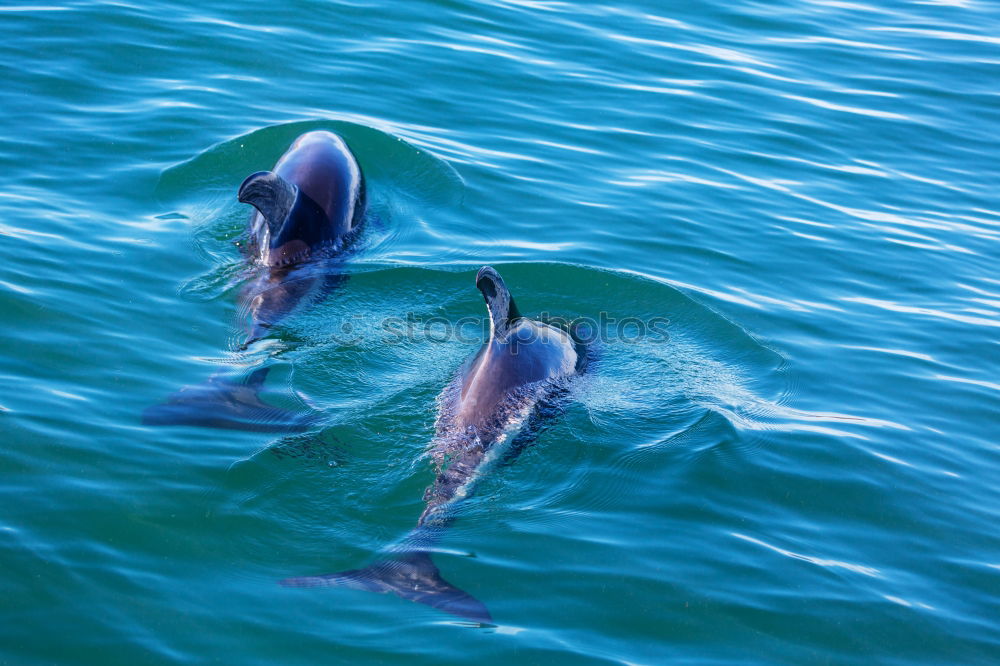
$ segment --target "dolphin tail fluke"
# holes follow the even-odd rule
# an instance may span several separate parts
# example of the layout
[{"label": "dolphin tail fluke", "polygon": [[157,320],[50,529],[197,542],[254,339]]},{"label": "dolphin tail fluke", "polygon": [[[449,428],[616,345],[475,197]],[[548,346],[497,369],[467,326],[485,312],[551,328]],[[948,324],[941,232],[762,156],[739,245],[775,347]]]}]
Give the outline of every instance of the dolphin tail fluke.
[{"label": "dolphin tail fluke", "polygon": [[249,388],[258,393],[263,389],[263,385],[270,370],[270,366],[263,366],[253,371],[238,383]]},{"label": "dolphin tail fluke", "polygon": [[308,587],[335,586],[381,593],[392,593],[404,599],[423,604],[459,617],[483,624],[492,622],[492,617],[484,604],[466,592],[444,580],[428,553],[424,551],[411,551],[393,559],[382,561],[365,568],[318,576],[289,578],[279,582],[286,587]]},{"label": "dolphin tail fluke", "polygon": [[243,379],[234,379],[216,375],[200,385],[187,387],[169,397],[165,403],[152,406],[144,410],[142,420],[144,425],[191,425],[227,429],[263,432],[303,432],[315,425],[318,416],[314,413],[289,410],[263,402],[260,396],[269,367],[264,367],[256,370]]}]

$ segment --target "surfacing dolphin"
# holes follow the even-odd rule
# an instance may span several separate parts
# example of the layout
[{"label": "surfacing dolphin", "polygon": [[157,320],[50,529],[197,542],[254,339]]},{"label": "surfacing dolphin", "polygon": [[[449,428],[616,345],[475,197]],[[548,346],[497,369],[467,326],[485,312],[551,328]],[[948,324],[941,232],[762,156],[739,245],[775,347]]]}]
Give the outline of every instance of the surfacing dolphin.
[{"label": "surfacing dolphin", "polygon": [[337,259],[363,223],[366,205],[366,195],[363,175],[354,155],[340,137],[328,131],[315,131],[303,134],[279,160],[273,170],[254,173],[245,179],[238,191],[238,201],[251,204],[256,210],[251,214],[246,255],[264,269],[259,277],[245,288],[240,299],[249,306],[250,330],[245,346],[266,335],[267,330],[288,315],[315,286],[316,282],[332,276],[335,282],[343,276],[332,273],[324,262]]},{"label": "surfacing dolphin", "polygon": [[[243,349],[259,339],[306,300],[321,297],[345,278],[338,269],[344,253],[364,221],[366,198],[364,178],[356,158],[341,137],[329,131],[314,131],[301,135],[278,161],[273,170],[254,173],[245,179],[238,190],[238,201],[254,206],[243,247],[245,256],[258,273],[242,290],[239,299],[241,312],[247,313],[248,333]],[[169,397],[166,403],[145,409],[142,422],[151,425],[193,425],[263,431],[292,432],[308,429],[314,422],[314,415],[289,411],[265,403],[258,397],[270,367],[264,366],[240,381],[217,374],[198,387],[187,387]]]},{"label": "surfacing dolphin", "polygon": [[384,551],[384,556],[366,568],[325,575],[284,579],[280,584],[291,587],[341,586],[397,595],[479,623],[491,622],[491,615],[483,603],[445,580],[430,557],[445,528],[455,519],[455,509],[461,500],[471,494],[477,480],[496,462],[514,457],[536,430],[539,418],[551,414],[566,391],[567,379],[584,371],[588,352],[580,341],[561,328],[521,316],[501,276],[490,266],[483,267],[476,275],[476,285],[485,299],[490,319],[490,336],[475,356],[465,363],[439,398],[439,412],[430,452],[439,469],[434,483],[424,493],[427,504],[414,529],[396,545]]}]

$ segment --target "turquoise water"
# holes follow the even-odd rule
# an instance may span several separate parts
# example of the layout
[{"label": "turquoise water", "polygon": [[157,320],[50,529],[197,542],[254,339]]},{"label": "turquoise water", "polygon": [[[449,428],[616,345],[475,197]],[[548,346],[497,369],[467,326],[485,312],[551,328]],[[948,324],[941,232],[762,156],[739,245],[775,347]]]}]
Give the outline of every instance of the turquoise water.
[{"label": "turquoise water", "polygon": [[[0,313],[0,579],[0,663],[481,663],[485,664],[984,663],[1000,661],[1000,418],[1000,8],[988,1],[583,3],[453,1],[398,3],[76,3],[0,7]],[[435,470],[425,451],[433,433],[437,396],[477,345],[476,336],[447,335],[445,323],[485,315],[473,275],[486,262],[499,268],[525,314],[670,320],[664,336],[606,335],[591,371],[574,384],[565,409],[517,460],[484,478],[434,556],[444,576],[486,603],[497,625],[482,628],[396,597],[343,589],[284,589],[277,580],[359,567],[414,525]],[[317,127],[336,130],[350,142],[368,178],[372,211],[345,284],[243,353],[237,299],[243,265],[235,245],[248,216],[234,194],[244,175],[270,167],[297,135]],[[220,370],[242,372],[269,365],[268,401],[321,413],[319,426],[297,435],[141,425],[142,410]],[[416,334],[387,341],[383,322],[409,315]]]}]

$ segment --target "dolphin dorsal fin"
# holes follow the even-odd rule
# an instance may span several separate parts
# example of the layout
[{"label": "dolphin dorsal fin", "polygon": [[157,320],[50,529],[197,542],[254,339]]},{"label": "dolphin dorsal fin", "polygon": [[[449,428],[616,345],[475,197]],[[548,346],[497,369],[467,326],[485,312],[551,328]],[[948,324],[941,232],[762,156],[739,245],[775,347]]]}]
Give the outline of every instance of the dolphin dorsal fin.
[{"label": "dolphin dorsal fin", "polygon": [[244,180],[239,189],[237,198],[240,202],[250,204],[255,207],[264,219],[272,238],[277,236],[285,221],[294,206],[299,189],[280,176],[270,171],[262,171],[250,175]]},{"label": "dolphin dorsal fin", "polygon": [[491,330],[491,338],[505,338],[510,325],[522,316],[508,290],[501,276],[490,266],[484,266],[478,272],[476,278],[476,286],[482,293],[490,316]]}]

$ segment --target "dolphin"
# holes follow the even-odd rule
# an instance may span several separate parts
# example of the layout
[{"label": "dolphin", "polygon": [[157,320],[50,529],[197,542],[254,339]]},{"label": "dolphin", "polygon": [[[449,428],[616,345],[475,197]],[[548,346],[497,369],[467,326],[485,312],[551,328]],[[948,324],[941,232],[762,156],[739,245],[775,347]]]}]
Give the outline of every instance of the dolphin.
[{"label": "dolphin", "polygon": [[313,131],[300,136],[276,164],[273,171],[261,171],[246,177],[238,191],[237,199],[256,208],[250,218],[245,253],[250,260],[264,268],[258,279],[248,284],[240,297],[250,311],[249,333],[244,347],[264,336],[267,330],[290,313],[310,291],[311,283],[331,272],[323,265],[320,271],[311,270],[322,260],[337,259],[363,223],[366,206],[366,192],[363,174],[354,155],[340,137],[328,131]]},{"label": "dolphin", "polygon": [[[240,311],[247,314],[247,336],[240,349],[244,350],[267,335],[268,331],[308,299],[322,296],[346,278],[339,269],[346,250],[363,224],[366,208],[366,191],[363,173],[353,153],[341,137],[329,131],[312,131],[299,136],[271,170],[252,173],[238,188],[237,200],[253,207],[244,241],[240,244],[247,262],[253,266],[257,275],[240,291]],[[217,374],[200,386],[188,387],[170,396],[165,403],[145,409],[142,423],[149,425],[191,425],[278,432],[296,432],[310,428],[316,418],[269,405],[258,398],[270,366],[263,366],[241,380]]]},{"label": "dolphin", "polygon": [[522,316],[501,276],[489,265],[477,272],[476,285],[484,297],[490,321],[490,335],[478,352],[463,365],[438,398],[439,411],[430,451],[438,469],[434,483],[425,492],[426,505],[415,526],[399,543],[383,551],[382,556],[365,568],[324,575],[289,578],[279,582],[288,587],[340,586],[396,595],[478,623],[490,623],[492,619],[486,605],[444,579],[430,556],[446,528],[455,518],[458,504],[472,493],[477,480],[493,466],[516,455],[537,430],[540,418],[550,417],[556,410],[552,408],[565,396],[567,380],[585,371],[588,355],[586,345],[570,331]]}]

